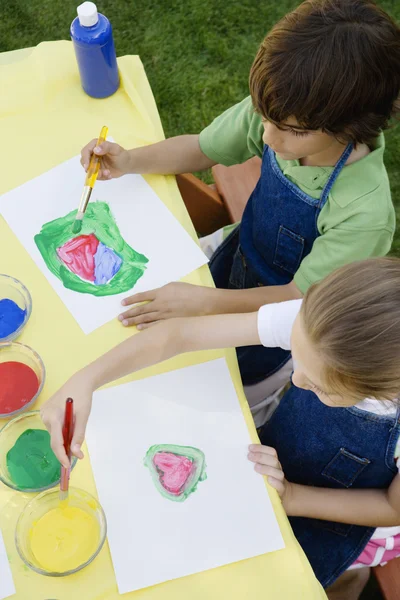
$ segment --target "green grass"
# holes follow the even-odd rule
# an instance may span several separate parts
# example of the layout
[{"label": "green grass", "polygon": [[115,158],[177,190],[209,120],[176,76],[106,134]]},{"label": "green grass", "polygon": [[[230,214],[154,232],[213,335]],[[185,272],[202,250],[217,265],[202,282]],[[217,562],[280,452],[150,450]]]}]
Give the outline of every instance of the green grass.
[{"label": "green grass", "polygon": [[[118,55],[139,54],[143,62],[158,105],[166,136],[198,132],[225,109],[244,98],[248,93],[248,73],[259,43],[276,20],[298,4],[296,0],[129,0],[97,0],[99,10],[108,16],[112,22]],[[76,15],[75,8],[79,0],[5,0],[0,3],[0,52],[36,45],[44,40],[69,39],[69,24]],[[389,173],[395,206],[400,220],[400,126],[386,134],[387,148],[385,160]],[[384,0],[378,3],[396,19],[400,21],[400,3],[396,0]],[[400,230],[393,244],[393,253],[400,256]]]}]

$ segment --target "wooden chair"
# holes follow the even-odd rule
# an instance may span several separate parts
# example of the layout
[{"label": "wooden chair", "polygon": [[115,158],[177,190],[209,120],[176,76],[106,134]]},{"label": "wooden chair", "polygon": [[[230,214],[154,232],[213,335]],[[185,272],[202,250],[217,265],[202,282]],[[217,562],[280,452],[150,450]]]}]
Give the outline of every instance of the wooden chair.
[{"label": "wooden chair", "polygon": [[187,209],[197,232],[202,235],[206,235],[224,226],[241,220],[244,208],[260,176],[261,159],[255,157],[244,163],[228,167],[217,165],[212,168],[215,185],[209,186],[191,174],[176,175],[178,186]]},{"label": "wooden chair", "polygon": [[373,571],[385,600],[400,600],[400,558],[389,560],[386,566],[373,568]]}]

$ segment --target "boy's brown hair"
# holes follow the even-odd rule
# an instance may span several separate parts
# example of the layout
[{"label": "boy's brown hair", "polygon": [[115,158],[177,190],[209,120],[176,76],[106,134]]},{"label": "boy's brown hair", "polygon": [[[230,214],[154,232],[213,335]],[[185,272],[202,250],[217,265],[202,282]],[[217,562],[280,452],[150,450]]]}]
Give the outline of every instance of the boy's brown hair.
[{"label": "boy's brown hair", "polygon": [[310,287],[305,296],[300,312],[306,334],[314,347],[318,351],[326,366],[321,376],[328,388],[345,397],[358,399],[367,398],[374,398],[382,400],[393,400],[400,397],[400,258],[371,258],[352,263],[336,270],[323,280]]},{"label": "boy's brown hair", "polygon": [[265,118],[279,125],[292,116],[307,130],[322,130],[345,142],[367,143],[377,136],[399,109],[400,79],[400,29],[392,19],[371,0],[307,0],[277,23],[262,43],[252,66],[250,74],[250,90],[255,109]]}]

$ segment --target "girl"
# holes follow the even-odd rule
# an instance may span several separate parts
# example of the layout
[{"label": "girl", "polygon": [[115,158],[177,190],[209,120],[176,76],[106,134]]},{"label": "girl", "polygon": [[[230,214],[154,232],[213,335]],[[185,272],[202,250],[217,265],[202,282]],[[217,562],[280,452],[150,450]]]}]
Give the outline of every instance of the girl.
[{"label": "girl", "polygon": [[[183,352],[195,350],[254,344],[291,349],[295,366],[291,386],[271,418],[260,430],[261,446],[250,446],[249,458],[258,472],[268,476],[270,484],[278,490],[294,531],[320,581],[328,590],[330,598],[357,598],[368,571],[357,568],[387,560],[400,552],[400,478],[396,464],[398,453],[396,448],[400,432],[400,411],[396,401],[400,387],[400,260],[383,258],[368,260],[343,267],[309,289],[304,299],[263,306],[257,313],[172,319],[150,327],[140,335],[130,338],[74,375],[42,408],[42,417],[51,434],[53,450],[64,465],[69,465],[62,442],[62,424],[66,396],[75,398],[76,424],[72,448],[74,454],[82,459],[81,445],[90,411],[93,391],[103,385],[137,370]],[[341,588],[345,583],[347,587],[346,595]]]}]

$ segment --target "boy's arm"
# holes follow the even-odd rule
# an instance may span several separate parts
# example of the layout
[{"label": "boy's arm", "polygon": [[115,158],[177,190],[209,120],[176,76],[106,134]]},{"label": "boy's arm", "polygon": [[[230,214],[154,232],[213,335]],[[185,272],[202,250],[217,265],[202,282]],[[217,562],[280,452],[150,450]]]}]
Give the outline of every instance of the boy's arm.
[{"label": "boy's arm", "polygon": [[64,466],[68,467],[68,462],[63,443],[62,430],[66,398],[71,397],[74,401],[75,428],[71,448],[74,455],[82,459],[81,445],[84,441],[86,425],[90,414],[93,392],[101,386],[141,369],[168,359],[180,353],[198,350],[232,347],[245,345],[260,344],[257,321],[258,317],[257,313],[242,315],[223,315],[185,319],[172,319],[159,324],[138,335],[134,335],[105,354],[71,377],[58,392],[51,397],[42,407],[41,416],[51,435],[51,446],[57,457]]},{"label": "boy's arm", "polygon": [[140,173],[177,174],[207,169],[217,163],[202,152],[199,142],[199,135],[183,135],[164,140],[158,143],[143,146],[129,150],[127,150],[115,143],[106,141],[97,147],[97,140],[93,139],[81,150],[81,164],[87,170],[93,152],[102,160],[98,176],[98,180],[106,180],[132,173]]},{"label": "boy's arm", "polygon": [[165,174],[169,174],[190,173],[194,171],[199,171],[207,169],[217,164],[202,152],[199,143],[199,135],[182,135],[176,137],[170,138],[157,143],[129,150],[129,162],[128,173],[137,173],[146,174],[150,173]]},{"label": "boy's arm", "polygon": [[287,487],[283,499],[283,503],[288,516],[299,516],[326,520],[357,525],[373,527],[400,526],[400,476],[398,473],[387,490],[369,489],[340,489],[320,488],[290,483]]},{"label": "boy's arm", "polygon": [[[118,318],[125,326],[138,325],[140,329],[144,329],[147,324],[157,321],[179,316],[211,315],[237,313],[250,313],[256,311],[263,305],[302,298],[304,296],[293,281],[286,285],[278,286],[269,286],[240,290],[230,290],[198,286],[180,282],[172,283],[157,289],[133,295],[122,302],[124,306],[135,305],[122,313]],[[148,301],[146,304],[135,304]]]}]

